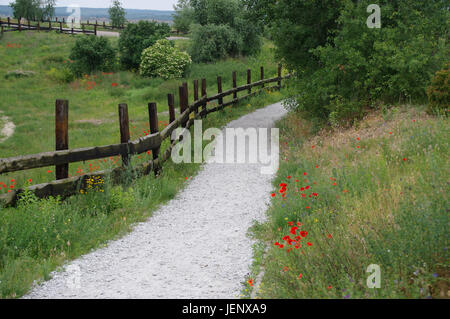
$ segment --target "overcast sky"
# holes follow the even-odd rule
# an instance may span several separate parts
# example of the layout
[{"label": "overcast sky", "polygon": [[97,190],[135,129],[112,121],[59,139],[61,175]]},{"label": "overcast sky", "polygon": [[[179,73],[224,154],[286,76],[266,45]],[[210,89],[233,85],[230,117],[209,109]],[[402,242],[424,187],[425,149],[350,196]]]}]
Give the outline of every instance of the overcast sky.
[{"label": "overcast sky", "polygon": [[[120,0],[124,8],[135,9],[142,9],[165,10],[173,10],[173,6],[178,0]],[[90,0],[56,0],[56,6],[62,7],[73,4],[80,5],[81,7],[100,8],[106,8],[110,7],[112,0],[98,0],[94,1]],[[8,5],[13,0],[0,0],[0,5]]]}]

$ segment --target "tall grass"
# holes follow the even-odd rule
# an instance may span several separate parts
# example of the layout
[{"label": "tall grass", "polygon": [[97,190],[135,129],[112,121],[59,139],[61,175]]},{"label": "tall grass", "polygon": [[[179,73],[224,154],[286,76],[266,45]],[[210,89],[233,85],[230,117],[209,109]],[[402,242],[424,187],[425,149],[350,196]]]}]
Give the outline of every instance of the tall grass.
[{"label": "tall grass", "polygon": [[[449,123],[446,117],[435,118],[426,116],[419,107],[401,107],[389,112],[391,119],[386,121],[379,115],[370,117],[362,122],[359,129],[324,131],[316,135],[311,134],[311,126],[294,113],[280,122],[282,146],[285,159],[282,163],[274,184],[275,190],[267,222],[255,225],[253,230],[258,239],[270,246],[264,261],[265,271],[262,288],[257,293],[262,298],[415,298],[448,297],[449,281],[448,239],[449,219],[448,183],[449,173]],[[366,273],[367,267],[372,264],[381,266],[381,288],[369,289],[366,283],[370,273]],[[295,226],[297,222],[301,223],[299,229],[307,231],[306,237],[300,239],[301,248],[296,248],[283,239],[287,234],[292,238],[290,223]],[[279,191],[281,182],[287,184],[284,197]],[[283,248],[275,247],[275,242],[285,244]]]}]

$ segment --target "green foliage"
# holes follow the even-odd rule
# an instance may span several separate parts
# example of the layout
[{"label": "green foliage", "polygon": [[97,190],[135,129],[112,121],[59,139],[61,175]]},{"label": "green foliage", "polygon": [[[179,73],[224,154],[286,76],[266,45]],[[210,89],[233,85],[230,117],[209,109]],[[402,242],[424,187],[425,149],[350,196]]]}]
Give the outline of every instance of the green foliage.
[{"label": "green foliage", "polygon": [[212,62],[228,56],[244,55],[245,56],[252,55],[260,51],[262,43],[260,35],[261,31],[260,24],[248,20],[248,12],[242,2],[237,0],[180,0],[178,5],[176,6],[177,12],[174,20],[186,18],[186,23],[190,19],[190,28],[193,33],[193,45],[190,51],[194,61],[203,62]]},{"label": "green foliage", "polygon": [[429,102],[428,108],[428,112],[432,113],[435,112],[443,112],[447,113],[450,106],[450,86],[449,82],[450,78],[450,63],[447,63],[444,69],[437,71],[430,85],[427,89],[427,93]]},{"label": "green foliage", "polygon": [[229,56],[236,56],[239,54],[240,50],[239,50],[242,45],[242,40],[236,32],[230,27],[226,25],[216,25],[210,24],[202,26],[200,25],[195,25],[193,29],[192,44],[190,51],[192,58],[195,62],[211,62],[219,60]]},{"label": "green foliage", "polygon": [[143,51],[140,66],[140,73],[142,76],[153,77],[161,77],[165,79],[182,77],[187,67],[192,61],[188,54],[177,49],[170,41],[163,39],[164,40],[159,40],[152,46]]},{"label": "green foliage", "polygon": [[52,67],[51,69],[46,72],[46,76],[55,81],[62,83],[69,83],[74,80],[75,76],[74,75],[69,68],[65,67],[61,68]]},{"label": "green foliage", "polygon": [[136,24],[132,23],[128,24],[124,30],[121,33],[119,40],[120,60],[123,67],[129,70],[137,70],[139,67],[143,50],[151,46],[156,43],[156,41],[164,38],[170,34],[170,26],[166,23],[161,23],[145,21],[140,21]]},{"label": "green foliage", "polygon": [[189,0],[180,0],[175,6],[174,4],[175,13],[173,17],[174,28],[179,31],[183,33],[188,33],[190,30],[190,25],[194,23],[194,10],[193,8],[189,6]]},{"label": "green foliage", "polygon": [[113,7],[110,7],[108,11],[112,26],[117,27],[124,25],[126,21],[125,16],[125,11],[120,1],[118,0],[114,0],[112,6]]},{"label": "green foliage", "polygon": [[[324,23],[321,37],[317,34],[309,38],[310,34],[304,31],[309,29],[304,25],[308,20],[300,20],[295,24],[288,26],[292,31],[281,32],[286,26],[277,16],[290,16],[294,4],[302,6],[316,1],[292,1],[283,5],[283,1],[272,8],[280,10],[270,16],[274,29],[274,38],[279,47],[278,52],[298,73],[298,86],[293,95],[298,103],[293,107],[311,117],[317,117],[331,121],[349,121],[361,115],[365,107],[371,107],[381,101],[388,102],[421,101],[426,98],[426,88],[434,72],[441,68],[450,53],[447,36],[450,18],[449,11],[442,1],[429,1],[425,3],[419,0],[397,1],[378,1],[382,11],[382,28],[367,28],[366,22],[368,15],[367,8],[371,1],[340,1],[340,9],[332,11],[339,13],[336,23]],[[334,22],[334,17],[311,10],[307,12],[313,20],[328,16]]]},{"label": "green foliage", "polygon": [[13,10],[13,15],[16,19],[20,18],[24,18],[31,21],[35,21],[43,19],[49,19],[54,16],[55,8],[55,0],[47,0],[43,1],[39,0],[16,0],[15,2],[9,3]]},{"label": "green foliage", "polygon": [[71,50],[70,59],[74,61],[70,65],[71,70],[75,75],[80,76],[84,74],[89,74],[96,71],[109,71],[114,69],[116,53],[109,41],[106,37],[84,36],[77,40]]}]

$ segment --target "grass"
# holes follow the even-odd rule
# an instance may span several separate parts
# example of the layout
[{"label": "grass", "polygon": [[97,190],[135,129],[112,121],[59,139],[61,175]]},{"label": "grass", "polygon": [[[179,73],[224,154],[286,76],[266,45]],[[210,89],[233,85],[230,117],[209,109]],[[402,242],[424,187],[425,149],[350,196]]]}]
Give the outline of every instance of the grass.
[{"label": "grass", "polygon": [[[212,94],[217,93],[216,80],[217,76],[222,76],[223,91],[232,87],[232,70],[238,71],[238,86],[246,83],[246,70],[251,67],[255,81],[261,65],[265,67],[267,77],[276,76],[276,67],[270,42],[266,43],[260,55],[255,57],[230,59],[213,64],[192,64],[185,78],[166,81],[158,78],[143,78],[133,72],[117,72],[113,74],[98,73],[67,83],[60,80],[64,67],[67,63],[71,48],[77,38],[84,35],[62,35],[55,32],[7,32],[0,40],[0,90],[2,94],[0,101],[0,110],[16,124],[16,131],[11,138],[0,144],[1,158],[55,150],[54,129],[54,107],[56,99],[69,99],[69,147],[73,148],[113,144],[119,142],[118,103],[128,103],[129,115],[132,126],[132,139],[139,138],[148,128],[147,103],[157,102],[161,129],[167,124],[168,118],[167,93],[175,93],[175,102],[178,106],[178,87],[186,80],[189,84],[190,101],[193,101],[193,79],[207,78],[207,93]],[[11,179],[15,179],[16,187],[21,187],[31,178],[34,184],[54,180],[54,168],[43,168],[13,173],[0,176],[0,181],[8,184]],[[96,167],[103,169],[107,164],[97,161],[91,161],[78,165],[70,165],[70,175],[77,175],[81,169],[84,173]],[[34,75],[27,77],[10,77],[6,80],[2,78],[6,73],[16,70],[33,71]],[[118,39],[111,38],[113,45],[117,46]],[[186,45],[184,40],[177,45]]]},{"label": "grass", "polygon": [[[239,84],[243,84],[245,71],[249,65],[256,71],[261,63],[275,76],[277,63],[272,63],[270,44],[266,44],[261,56],[247,59],[231,59],[213,64],[193,65],[185,79],[166,81],[159,79],[144,79],[130,72],[120,72],[112,74],[96,74],[69,84],[59,82],[47,74],[49,70],[62,68],[66,60],[75,37],[53,33],[24,32],[7,34],[0,42],[0,69],[2,74],[12,70],[23,70],[36,72],[33,77],[13,78],[0,82],[2,96],[0,108],[17,126],[16,131],[12,137],[0,145],[1,157],[6,157],[52,150],[54,146],[53,128],[54,99],[59,98],[69,99],[70,117],[70,148],[115,143],[119,140],[117,117],[117,103],[128,102],[131,120],[132,138],[140,137],[148,127],[147,102],[154,101],[158,102],[160,126],[167,124],[167,93],[174,93],[182,81],[206,77],[209,85],[208,92],[215,92],[215,76],[228,73],[224,78],[224,90],[231,87],[231,70],[239,70]],[[164,165],[161,177],[148,176],[139,178],[124,185],[114,186],[107,180],[93,180],[91,188],[79,195],[71,197],[63,202],[57,198],[38,200],[29,192],[25,192],[16,208],[0,208],[0,298],[16,298],[26,294],[34,281],[49,280],[50,273],[65,262],[106,244],[108,240],[117,238],[130,231],[136,222],[144,221],[151,216],[153,211],[173,197],[199,169],[200,164],[174,164],[170,160]],[[221,127],[230,121],[259,108],[283,99],[284,91],[258,95],[239,104],[209,115],[203,122],[203,128]],[[0,182],[17,187],[29,185],[28,179],[35,183],[53,179],[53,172],[48,173],[49,168],[44,168],[0,176]],[[91,161],[71,166],[70,174],[76,174],[121,165],[117,158],[104,161]],[[132,163],[148,160],[148,155],[134,156]],[[90,80],[98,83],[91,89],[87,89]],[[17,43],[12,49],[7,43]],[[119,87],[113,87],[111,83],[119,83]],[[163,143],[162,152],[167,145]]]},{"label": "grass", "polygon": [[[448,210],[449,146],[449,123],[447,117],[431,117],[426,115],[421,107],[400,106],[383,113],[378,112],[365,118],[357,128],[329,130],[313,133],[314,128],[294,112],[279,122],[282,158],[279,172],[274,183],[275,190],[267,221],[254,226],[251,231],[257,239],[268,247],[267,255],[259,263],[264,265],[265,271],[260,288],[256,294],[260,298],[449,298],[448,233],[449,225]],[[381,267],[381,288],[369,289],[366,283],[369,274],[365,272],[371,263]],[[247,298],[251,289],[248,283],[244,283]],[[259,271],[253,271],[250,277],[255,278]],[[299,235],[299,231],[306,231],[305,236]],[[261,255],[258,247],[256,254]]]}]

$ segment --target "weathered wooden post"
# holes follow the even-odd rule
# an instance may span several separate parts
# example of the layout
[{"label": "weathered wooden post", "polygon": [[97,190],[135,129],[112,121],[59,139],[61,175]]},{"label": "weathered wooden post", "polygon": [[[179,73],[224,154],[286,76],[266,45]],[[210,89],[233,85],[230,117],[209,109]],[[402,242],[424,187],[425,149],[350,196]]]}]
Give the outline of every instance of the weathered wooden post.
[{"label": "weathered wooden post", "polygon": [[65,18],[63,16],[63,20],[62,21],[64,25],[65,23]]},{"label": "weathered wooden post", "polygon": [[[206,98],[207,94],[206,87],[206,79],[203,78],[201,82],[201,92],[202,98]],[[202,105],[202,118],[205,118],[207,115],[207,102],[205,101]]]},{"label": "weathered wooden post", "polygon": [[[247,84],[250,85],[251,83],[251,69],[248,69],[247,72]],[[252,94],[251,93],[252,90],[250,86],[248,89],[248,94]]]},{"label": "weathered wooden post", "polygon": [[40,32],[40,23],[38,20],[37,25],[37,31]]},{"label": "weathered wooden post", "polygon": [[[158,128],[158,122],[157,107],[156,103],[149,103],[148,105],[149,119],[150,129],[150,133],[153,134],[158,133],[159,129]],[[161,164],[155,165],[156,158],[157,160],[159,155],[160,149],[160,147],[156,147],[158,148],[152,149],[152,152],[154,163],[153,167],[154,169],[155,176],[159,175],[159,174],[161,170]]]},{"label": "weathered wooden post", "polygon": [[74,29],[72,25],[71,32],[73,36],[74,33]]},{"label": "weathered wooden post", "polygon": [[52,29],[51,20],[48,20],[49,26],[49,31],[53,30]]},{"label": "weathered wooden post", "polygon": [[30,20],[27,20],[28,30],[31,30],[31,27]]},{"label": "weathered wooden post", "polygon": [[58,17],[54,18],[56,19],[56,22],[58,22]]},{"label": "weathered wooden post", "polygon": [[[68,143],[68,106],[69,108],[68,100],[56,100],[55,109],[55,141],[56,151],[63,150],[67,150],[69,146]],[[58,180],[68,178],[69,164],[56,165],[55,169],[56,179]]]},{"label": "weathered wooden post", "polygon": [[282,66],[280,62],[278,65],[278,89],[281,89],[281,82]]},{"label": "weathered wooden post", "polygon": [[103,27],[106,28],[106,25],[104,20],[103,23]]},{"label": "weathered wooden post", "polygon": [[87,20],[87,24],[89,27],[89,20]]},{"label": "weathered wooden post", "polygon": [[189,104],[189,97],[188,84],[187,82],[183,82],[183,86],[185,91],[184,90],[185,96],[184,94],[185,102],[185,106],[187,107]]},{"label": "weathered wooden post", "polygon": [[[194,80],[193,84],[194,88],[194,103],[196,103],[199,99],[199,93],[198,80]],[[196,116],[198,112],[198,106],[196,106],[194,111],[195,113]]]},{"label": "weathered wooden post", "polygon": [[97,25],[94,25],[94,34],[96,37],[97,33]]},{"label": "weathered wooden post", "polygon": [[63,31],[63,29],[62,22],[59,22],[60,26],[60,33],[64,32]]},{"label": "weathered wooden post", "polygon": [[21,17],[19,17],[18,22],[18,30],[21,31]]},{"label": "weathered wooden post", "polygon": [[[260,75],[261,81],[264,80],[264,68],[265,67],[261,66],[260,71],[261,77]],[[266,87],[264,86],[266,85],[262,84],[262,88]]]},{"label": "weathered wooden post", "polygon": [[5,34],[4,33],[4,28],[2,24],[1,26],[1,35]]},{"label": "weathered wooden post", "polygon": [[[119,117],[120,133],[121,143],[128,143],[130,139],[129,122],[128,112],[128,108],[127,104],[119,104]],[[126,152],[122,154],[122,166],[125,167],[129,165],[129,151],[127,146],[126,151]]]},{"label": "weathered wooden post", "polygon": [[82,32],[84,35],[85,31],[84,24],[83,23],[81,24],[82,28]]},{"label": "weathered wooden post", "polygon": [[[236,89],[237,87],[237,76],[236,71],[233,71],[232,75],[233,89]],[[233,92],[233,99],[236,100],[237,98],[237,92],[235,92],[237,91]]]},{"label": "weathered wooden post", "polygon": [[10,17],[7,18],[8,27],[10,27],[10,23],[11,25],[10,21]]},{"label": "weathered wooden post", "polygon": [[[188,101],[186,87],[183,83],[183,85],[179,87],[179,94],[180,110],[180,114],[182,114],[186,111],[188,103],[186,102]],[[184,127],[185,127],[187,122],[189,119],[188,117],[187,119],[182,121],[181,126]]]},{"label": "weathered wooden post", "polygon": [[[219,75],[219,77],[217,77],[217,82],[218,94],[221,94],[222,92],[222,79]],[[221,98],[218,98],[219,109],[223,107],[220,106],[223,105],[223,97],[219,97]]]},{"label": "weathered wooden post", "polygon": [[[168,98],[169,116],[169,123],[171,123],[175,121],[175,114],[174,99],[174,95],[172,94],[168,94]],[[174,140],[173,140],[171,136],[171,142],[172,144]]]}]

